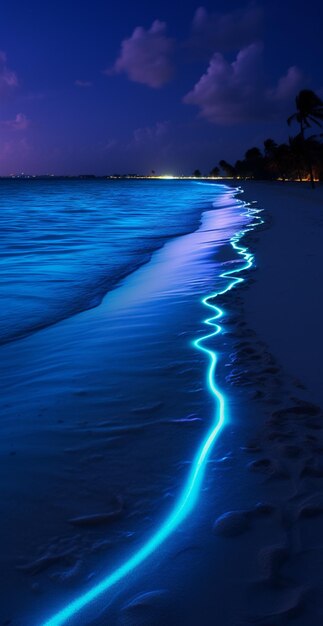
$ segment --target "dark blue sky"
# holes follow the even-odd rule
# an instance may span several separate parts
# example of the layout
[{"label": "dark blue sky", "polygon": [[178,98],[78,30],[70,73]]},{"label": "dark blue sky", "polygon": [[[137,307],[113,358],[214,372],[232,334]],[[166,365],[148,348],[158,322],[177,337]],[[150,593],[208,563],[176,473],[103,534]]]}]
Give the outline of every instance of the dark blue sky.
[{"label": "dark blue sky", "polygon": [[286,116],[293,111],[295,95],[300,88],[309,87],[323,94],[323,48],[322,39],[323,7],[319,0],[307,4],[285,0],[258,3],[222,2],[201,4],[188,0],[180,6],[177,2],[164,0],[135,2],[122,0],[112,3],[95,0],[83,2],[46,2],[17,0],[2,7],[0,34],[0,175],[19,172],[60,174],[131,172],[149,173],[152,168],[159,173],[189,173],[197,167],[206,172],[222,158],[235,160],[250,146],[259,145],[268,135],[283,141],[291,131],[286,124]]}]

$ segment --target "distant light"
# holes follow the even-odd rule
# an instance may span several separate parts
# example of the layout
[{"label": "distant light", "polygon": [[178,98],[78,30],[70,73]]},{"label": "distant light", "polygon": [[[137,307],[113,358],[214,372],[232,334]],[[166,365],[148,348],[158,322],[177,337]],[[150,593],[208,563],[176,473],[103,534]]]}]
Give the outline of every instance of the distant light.
[{"label": "distant light", "polygon": [[160,179],[164,179],[167,180],[177,178],[173,175],[168,174],[164,175],[159,176]]}]

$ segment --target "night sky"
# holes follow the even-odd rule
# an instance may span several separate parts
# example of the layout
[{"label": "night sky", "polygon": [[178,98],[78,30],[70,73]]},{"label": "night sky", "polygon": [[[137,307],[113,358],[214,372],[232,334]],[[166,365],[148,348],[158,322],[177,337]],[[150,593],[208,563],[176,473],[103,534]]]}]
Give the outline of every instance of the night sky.
[{"label": "night sky", "polygon": [[294,96],[302,88],[312,88],[323,97],[323,3],[319,0],[308,3],[283,0],[260,3],[216,2],[199,5],[197,1],[187,0],[180,4],[174,0],[108,1],[93,0],[89,2],[18,0],[2,5],[0,32],[0,174],[31,173],[76,174],[149,173],[153,168],[157,173],[190,174],[196,167],[207,173],[222,158],[233,160],[240,157],[248,147],[261,144],[269,135],[280,142],[294,131],[286,126],[286,116],[294,111]]}]

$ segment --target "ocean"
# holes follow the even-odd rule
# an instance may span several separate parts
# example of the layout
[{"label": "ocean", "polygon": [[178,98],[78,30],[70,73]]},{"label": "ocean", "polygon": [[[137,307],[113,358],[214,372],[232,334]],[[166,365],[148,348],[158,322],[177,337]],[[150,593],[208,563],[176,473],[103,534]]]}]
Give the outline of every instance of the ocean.
[{"label": "ocean", "polygon": [[0,313],[0,343],[26,335],[79,311],[95,306],[106,292],[128,273],[148,260],[153,251],[160,247],[167,239],[193,230],[198,224],[202,208],[211,203],[215,192],[209,186],[187,182],[162,181],[64,180],[13,180],[0,182],[0,294],[2,305]]},{"label": "ocean", "polygon": [[[207,383],[208,360],[195,342],[205,334],[205,320],[211,316],[202,298],[227,289],[230,269],[243,267],[243,260],[232,244],[232,237],[249,226],[252,218],[233,190],[225,185],[190,181],[83,181],[19,180],[0,183],[1,213],[1,263],[0,267],[1,311],[0,381],[2,410],[0,448],[4,462],[1,467],[0,546],[2,569],[6,574],[1,593],[0,623],[24,626],[65,623],[52,617],[75,599],[83,596],[136,555],[149,538],[160,537],[158,530],[179,503],[187,477],[214,421],[214,398]],[[118,581],[117,585],[88,604],[69,624],[120,624],[120,611],[148,571],[157,580],[158,567],[173,548],[185,550],[187,538],[200,523],[210,498],[211,479],[205,467],[205,483],[195,493],[192,514],[179,525],[169,523],[164,541],[154,541],[147,563],[138,563]],[[209,451],[212,463],[226,455],[225,437]],[[208,342],[220,357],[225,337],[212,336]],[[224,486],[219,484],[211,499],[223,497]],[[168,581],[175,595],[176,574]]]}]

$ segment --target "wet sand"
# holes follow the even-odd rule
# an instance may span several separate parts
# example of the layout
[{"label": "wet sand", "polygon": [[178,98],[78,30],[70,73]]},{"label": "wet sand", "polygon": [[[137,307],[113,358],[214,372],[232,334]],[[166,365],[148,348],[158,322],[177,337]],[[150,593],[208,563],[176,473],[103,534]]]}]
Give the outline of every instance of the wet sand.
[{"label": "wet sand", "polygon": [[[6,420],[3,425],[2,450],[7,460],[4,470],[5,497],[2,504],[4,530],[1,552],[7,574],[3,589],[3,621],[11,620],[20,625],[41,623],[78,593],[89,588],[137,548],[168,513],[178,497],[199,444],[208,430],[213,413],[213,400],[207,396],[205,383],[206,361],[191,344],[202,333],[205,311],[200,299],[225,281],[219,277],[219,268],[228,267],[237,256],[228,243],[230,237],[246,223],[245,211],[227,194],[223,194],[223,207],[206,213],[200,231],[172,240],[144,266],[106,296],[101,305],[24,339],[2,347],[2,381]],[[101,611],[96,605],[82,620],[86,623]],[[102,600],[103,605],[111,602],[111,594]],[[129,592],[128,578],[123,586]],[[122,584],[112,595],[121,591]]]},{"label": "wet sand", "polygon": [[[230,425],[223,433],[205,483],[206,497],[197,525],[185,533],[185,548],[173,549],[166,562],[152,570],[153,578],[144,577],[133,588],[133,596],[126,595],[120,612],[121,599],[93,624],[103,626],[108,615],[118,624],[220,624],[224,626],[260,624],[266,626],[294,624],[305,626],[323,623],[322,585],[323,581],[322,553],[323,519],[323,419],[321,404],[321,338],[319,277],[322,271],[321,252],[321,190],[314,196],[308,196],[308,189],[295,186],[279,188],[266,185],[249,183],[244,185],[246,198],[264,207],[265,224],[245,239],[256,256],[256,268],[249,273],[243,286],[220,299],[226,313],[219,374],[230,404]],[[303,335],[304,319],[308,322]]]},{"label": "wet sand", "polygon": [[[155,268],[161,266],[163,251],[153,256],[154,265],[148,264],[127,280],[127,291],[112,292],[98,309],[80,315],[77,328],[68,321],[21,342],[17,352],[9,354],[2,374],[18,391],[21,399],[20,414],[28,415],[29,433],[24,424],[20,449],[19,436],[9,453],[10,459],[21,464],[21,475],[28,486],[20,508],[28,528],[28,515],[37,520],[36,509],[41,511],[36,529],[17,542],[16,558],[21,562],[9,582],[17,585],[27,608],[15,612],[14,625],[38,624],[77,592],[99,578],[121,556],[129,553],[170,508],[186,475],[198,439],[205,434],[212,403],[205,393],[205,362],[202,355],[192,350],[191,341],[203,332],[200,297],[191,299],[192,289],[197,297],[215,287],[216,263],[230,263],[230,252],[225,245],[212,256],[211,232],[208,241],[197,240],[196,254],[186,255],[185,247],[167,256],[167,270],[156,284]],[[274,215],[265,206],[265,224],[244,239],[256,255],[257,267],[247,273],[245,283],[218,300],[224,311],[223,332],[210,343],[220,355],[216,378],[227,398],[227,423],[210,457],[199,501],[190,517],[156,555],[103,598],[74,624],[140,626],[172,624],[238,626],[256,624],[271,626],[290,624],[305,626],[323,623],[322,581],[323,479],[322,455],[323,449],[322,412],[313,387],[304,384],[301,370],[289,367],[290,354],[275,349],[273,319],[260,314],[267,296],[273,302],[275,280],[261,253],[273,249],[262,242],[269,239]],[[30,512],[30,484],[34,477],[28,461],[25,437],[33,446],[28,453],[38,456],[43,448],[41,424],[45,423],[46,465],[43,489],[38,490]],[[27,355],[41,381],[45,370],[47,379],[43,410],[35,419],[34,387],[28,376],[17,384],[17,371]],[[62,467],[53,477],[49,440],[53,446],[53,459],[60,448]],[[47,382],[52,378],[56,388],[58,379],[63,395],[50,399]],[[114,382],[114,371],[132,383],[117,391]],[[122,432],[118,429],[119,418],[129,406],[133,406]],[[47,500],[48,509],[39,504],[49,489],[56,497],[53,505]],[[257,200],[256,188],[249,184],[245,192],[246,200]],[[297,328],[282,317],[281,337],[285,337],[284,328]],[[111,364],[108,347],[117,342],[118,348]],[[95,415],[89,420],[88,402],[92,405],[95,390]],[[89,340],[92,346],[99,325],[95,354],[88,351]],[[145,328],[145,342],[138,343],[138,329]],[[140,402],[138,398],[138,365],[141,371]],[[7,620],[15,597],[7,601]],[[287,255],[287,267],[299,268]],[[68,364],[68,381],[65,370],[60,372],[61,363]],[[116,415],[115,431],[111,430],[111,416]],[[83,499],[74,491],[78,480]],[[58,406],[65,407],[61,418],[57,418]],[[57,345],[57,327],[64,342]],[[264,187],[257,197],[265,203]],[[120,343],[120,329],[128,329]],[[77,358],[70,359],[77,345]],[[297,250],[302,266],[302,248]],[[63,476],[66,483],[60,498]],[[290,290],[298,283],[288,281]],[[24,547],[28,540],[29,558]],[[101,332],[105,321],[106,336]]]}]

